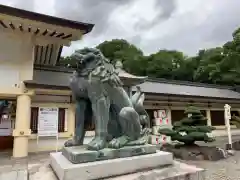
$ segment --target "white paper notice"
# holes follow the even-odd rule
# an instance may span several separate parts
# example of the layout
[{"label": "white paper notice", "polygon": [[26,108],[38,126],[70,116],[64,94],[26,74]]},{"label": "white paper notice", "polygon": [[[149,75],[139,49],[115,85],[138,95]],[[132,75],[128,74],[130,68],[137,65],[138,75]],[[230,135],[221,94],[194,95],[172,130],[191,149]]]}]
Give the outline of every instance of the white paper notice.
[{"label": "white paper notice", "polygon": [[58,136],[58,108],[45,108],[40,107],[39,109],[38,122],[38,136]]}]

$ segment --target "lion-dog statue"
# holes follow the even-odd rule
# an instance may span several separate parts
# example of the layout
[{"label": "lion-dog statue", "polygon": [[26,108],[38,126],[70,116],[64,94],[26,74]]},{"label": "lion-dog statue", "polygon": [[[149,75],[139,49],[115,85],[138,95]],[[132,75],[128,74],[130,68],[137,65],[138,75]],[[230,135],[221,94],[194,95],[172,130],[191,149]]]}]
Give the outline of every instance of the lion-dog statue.
[{"label": "lion-dog statue", "polygon": [[75,69],[70,81],[70,87],[72,91],[72,95],[76,102],[76,125],[74,138],[65,142],[65,147],[82,145],[84,140],[85,132],[84,126],[85,126],[93,121],[95,124],[95,136],[91,142],[87,146],[89,150],[100,150],[107,147],[117,149],[124,146],[141,145],[148,143],[148,137],[150,130],[149,126],[150,122],[148,114],[143,107],[144,95],[138,87],[136,92],[130,99],[125,89],[124,91],[123,85],[113,65],[103,55],[100,50],[93,48],[83,48],[85,49],[78,50],[73,54],[72,58],[76,60],[75,66],[71,66]]}]

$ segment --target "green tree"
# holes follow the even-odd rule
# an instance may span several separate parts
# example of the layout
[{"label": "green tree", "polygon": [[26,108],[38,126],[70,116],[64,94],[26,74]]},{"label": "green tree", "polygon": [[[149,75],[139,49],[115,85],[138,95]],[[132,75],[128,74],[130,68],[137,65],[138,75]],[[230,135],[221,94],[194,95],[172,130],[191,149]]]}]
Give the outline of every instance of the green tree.
[{"label": "green tree", "polygon": [[239,62],[240,56],[240,29],[235,30],[232,35],[234,40],[226,42],[222,47],[212,48],[204,51],[200,58],[200,62],[199,66],[194,75],[194,80],[197,81],[211,83],[220,84],[231,85],[240,84],[240,60]]},{"label": "green tree", "polygon": [[180,80],[189,81],[194,81],[194,74],[197,69],[199,65],[199,57],[197,56],[193,56],[195,57],[188,57],[184,62],[180,68],[179,71],[178,78],[176,79]]},{"label": "green tree", "polygon": [[123,39],[114,39],[110,41],[105,41],[97,46],[96,48],[98,48],[102,52],[104,56],[110,60],[113,64],[115,64],[117,60],[121,60],[122,62],[136,60],[140,57],[143,56],[143,52],[138,48],[132,44]]},{"label": "green tree", "polygon": [[219,71],[219,67],[221,62],[224,57],[223,50],[223,48],[219,47],[216,48],[213,48],[205,50],[199,51],[198,55],[199,61],[199,65],[194,74],[194,75],[193,79],[196,81],[206,83],[210,83],[214,82],[214,79],[212,78],[217,78],[217,76],[212,73]]},{"label": "green tree", "polygon": [[[185,56],[182,52],[174,50],[161,50],[148,56],[144,56],[143,52],[138,48],[132,44],[123,39],[114,39],[110,41],[105,41],[96,47],[101,50],[104,56],[110,60],[114,65],[118,60],[122,61],[125,70],[130,73],[141,76],[147,76],[155,78],[159,78],[199,82],[229,85],[239,85],[240,83],[240,27],[232,33],[233,40],[227,42],[222,46],[208,49],[200,50],[196,56],[190,57]],[[67,57],[61,58],[60,65],[71,65],[72,67],[77,64],[73,55]]]},{"label": "green tree", "polygon": [[148,61],[148,57],[146,56],[137,56],[136,58],[124,61],[123,64],[124,69],[128,72],[135,75],[140,76],[145,76],[149,75],[147,73]]},{"label": "green tree", "polygon": [[192,145],[197,141],[211,142],[215,140],[207,135],[207,133],[209,133],[215,129],[214,127],[205,125],[207,120],[208,119],[204,117],[199,109],[193,106],[188,106],[190,107],[187,107],[184,113],[185,113],[186,117],[181,120],[174,123],[172,130],[167,128],[159,129],[159,133],[164,135],[171,136],[172,140],[176,140],[180,142],[182,142],[186,145]]},{"label": "green tree", "polygon": [[151,77],[161,78],[170,79],[180,79],[182,71],[181,70],[182,67],[184,67],[184,65],[186,58],[182,52],[170,50],[161,50],[156,53],[149,56],[148,59],[148,63],[147,70],[146,74]]},{"label": "green tree", "polygon": [[240,56],[240,30],[239,28],[235,30],[232,35],[233,36],[233,40],[228,42],[223,45],[224,54],[224,58],[222,60],[219,64],[219,66],[218,71],[214,72],[213,71],[213,75],[217,76],[218,78],[213,77],[215,83],[222,84],[232,85],[236,84],[240,84],[240,60],[239,62]]}]

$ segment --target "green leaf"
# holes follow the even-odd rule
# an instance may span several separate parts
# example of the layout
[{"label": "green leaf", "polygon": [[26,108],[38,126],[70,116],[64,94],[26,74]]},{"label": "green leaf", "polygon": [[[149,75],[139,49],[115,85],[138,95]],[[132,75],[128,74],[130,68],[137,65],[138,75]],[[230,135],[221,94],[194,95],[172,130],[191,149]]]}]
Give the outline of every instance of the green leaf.
[{"label": "green leaf", "polygon": [[174,136],[178,134],[174,131],[170,129],[166,128],[162,129],[160,129],[157,131],[161,134],[168,136]]}]

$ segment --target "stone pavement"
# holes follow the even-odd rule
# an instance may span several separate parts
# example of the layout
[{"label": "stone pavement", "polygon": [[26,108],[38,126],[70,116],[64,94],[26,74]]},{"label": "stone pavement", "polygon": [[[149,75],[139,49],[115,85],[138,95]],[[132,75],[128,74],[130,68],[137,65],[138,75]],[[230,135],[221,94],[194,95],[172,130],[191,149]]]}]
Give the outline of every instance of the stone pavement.
[{"label": "stone pavement", "polygon": [[0,174],[0,180],[28,180],[28,177],[27,170],[20,170],[16,171],[13,171],[7,172]]},{"label": "stone pavement", "polygon": [[234,156],[230,157],[229,158],[213,162],[214,161],[186,161],[180,160],[181,162],[186,163],[190,165],[194,165],[201,168],[206,169],[206,180],[240,180],[240,151],[237,151]]},{"label": "stone pavement", "polygon": [[48,165],[49,153],[44,153],[32,154],[31,153],[27,159],[10,159],[11,153],[5,152],[7,153],[0,153],[0,180],[29,180],[29,174],[37,172],[39,168],[47,163]]},{"label": "stone pavement", "polygon": [[[11,153],[4,154],[0,153],[0,180],[57,180],[55,175],[49,165],[49,152],[42,153],[37,153],[29,155],[28,159],[14,160],[9,158]],[[235,156],[230,157],[230,158],[215,162],[205,161],[180,161],[191,165],[195,165],[198,167],[206,169],[206,173],[207,179],[214,180],[240,180],[240,151],[236,152]],[[223,147],[227,142],[227,137],[222,137],[218,138],[216,142],[209,144],[209,146],[217,145],[219,147]],[[232,139],[240,139],[240,137],[235,137]]]}]

